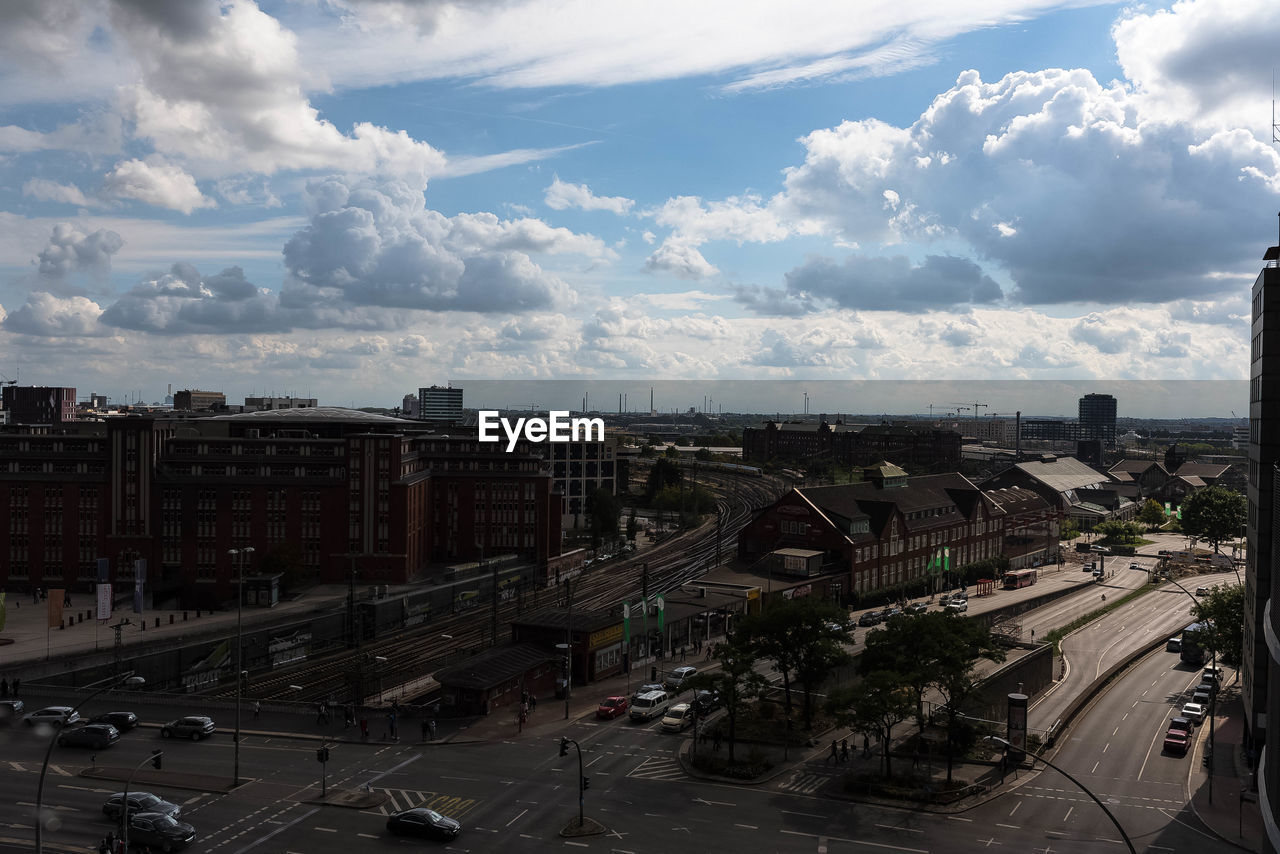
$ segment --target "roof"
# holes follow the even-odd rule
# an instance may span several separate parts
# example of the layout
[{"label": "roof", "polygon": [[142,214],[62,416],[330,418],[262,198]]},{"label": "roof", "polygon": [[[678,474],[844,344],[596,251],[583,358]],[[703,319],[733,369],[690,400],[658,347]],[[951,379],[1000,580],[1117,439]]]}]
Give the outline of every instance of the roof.
[{"label": "roof", "polygon": [[1107,477],[1074,457],[1058,457],[1051,460],[1037,460],[1018,463],[1014,467],[1059,493],[1107,482]]},{"label": "roof", "polygon": [[1214,479],[1219,477],[1229,469],[1231,465],[1196,463],[1187,462],[1177,468],[1175,475],[1183,477],[1194,477]]},{"label": "roof", "polygon": [[1189,486],[1196,488],[1204,487],[1206,484],[1204,480],[1200,477],[1191,475],[1177,475],[1176,479],[1184,482]]},{"label": "roof", "polygon": [[524,674],[532,668],[556,658],[554,653],[544,648],[529,643],[521,643],[502,647],[491,648],[469,658],[452,667],[434,674],[436,681],[443,687],[483,690],[495,687]]},{"label": "roof", "polygon": [[1032,512],[1041,512],[1050,508],[1049,503],[1039,494],[1032,490],[1020,487],[1007,487],[1003,488],[983,491],[985,495],[1009,515],[1017,515]]},{"label": "roof", "polygon": [[1118,462],[1109,469],[1108,472],[1114,475],[1121,472],[1138,473],[1142,473],[1154,466],[1161,466],[1159,462],[1152,460],[1146,460],[1126,459]]},{"label": "roof", "polygon": [[[958,472],[904,478],[901,484],[880,488],[868,481],[854,484],[800,488],[794,490],[826,515],[840,517],[847,520],[868,519],[876,532],[883,530],[894,510],[907,514],[917,511],[954,506],[965,518],[970,517],[979,501],[988,501],[973,483]],[[947,516],[943,515],[929,520],[934,524],[947,524]],[[1000,512],[993,503],[993,510]]]},{"label": "roof", "polygon": [[274,410],[268,410],[213,416],[209,420],[266,421],[290,421],[309,420],[392,423],[403,426],[407,424],[421,424],[421,422],[341,407],[319,406]]},{"label": "roof", "polygon": [[[524,615],[513,620],[511,625],[568,630],[579,632],[592,632],[622,623],[622,616],[609,609],[589,611],[576,609],[571,612],[566,608],[549,607]],[[636,596],[637,603],[640,597]]]},{"label": "roof", "polygon": [[798,557],[807,558],[815,556],[820,556],[824,553],[819,550],[814,550],[794,548],[775,549],[773,554],[788,557]]}]

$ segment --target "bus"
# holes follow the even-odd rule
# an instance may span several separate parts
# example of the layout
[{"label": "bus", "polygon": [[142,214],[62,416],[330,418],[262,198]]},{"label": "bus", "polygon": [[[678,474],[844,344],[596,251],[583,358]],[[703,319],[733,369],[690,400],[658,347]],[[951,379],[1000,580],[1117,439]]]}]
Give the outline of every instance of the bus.
[{"label": "bus", "polygon": [[1004,589],[1017,589],[1029,586],[1037,582],[1038,568],[1024,568],[1026,569],[1007,571],[1004,577]]},{"label": "bus", "polygon": [[1210,627],[1207,623],[1197,622],[1187,627],[1183,632],[1180,652],[1181,662],[1199,666],[1204,664],[1206,657],[1207,634]]}]

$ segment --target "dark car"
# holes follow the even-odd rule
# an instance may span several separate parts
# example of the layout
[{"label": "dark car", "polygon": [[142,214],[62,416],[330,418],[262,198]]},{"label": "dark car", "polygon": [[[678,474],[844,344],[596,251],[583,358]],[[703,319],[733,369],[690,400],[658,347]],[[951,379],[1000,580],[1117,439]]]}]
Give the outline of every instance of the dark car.
[{"label": "dark car", "polygon": [[1182,647],[1181,637],[1170,637],[1166,643],[1166,651],[1175,652],[1180,652]]},{"label": "dark car", "polygon": [[135,713],[127,711],[112,711],[95,716],[90,723],[99,723],[110,724],[123,733],[137,726],[138,719]]},{"label": "dark car", "polygon": [[881,614],[883,620],[887,620],[892,617],[900,615],[903,613],[901,608],[895,606],[884,610]]},{"label": "dark car", "polygon": [[604,719],[610,719],[621,716],[626,716],[629,704],[627,698],[622,696],[613,696],[605,699],[601,702],[597,710],[596,717]]},{"label": "dark car", "polygon": [[[144,791],[131,791],[128,796],[129,804],[128,811],[130,815],[138,813],[156,813],[169,816],[176,819],[181,814],[181,806],[167,801],[154,794]],[[103,805],[102,810],[105,815],[113,819],[118,819],[122,811],[121,804],[124,796],[122,792],[111,795]]]},{"label": "dark car", "polygon": [[872,610],[861,615],[858,620],[858,625],[862,627],[870,627],[878,625],[884,619],[880,611]]},{"label": "dark car", "polygon": [[166,738],[171,737],[189,737],[193,740],[199,740],[212,734],[215,728],[213,720],[206,716],[188,716],[170,722],[164,725],[161,730],[161,736]]},{"label": "dark car", "polygon": [[701,716],[705,716],[710,714],[721,707],[721,702],[718,693],[709,690],[704,689],[696,691],[692,703],[697,712]]},{"label": "dark car", "polygon": [[1163,749],[1168,752],[1180,755],[1185,755],[1188,749],[1189,743],[1189,734],[1184,731],[1170,729],[1165,736],[1163,744]]},{"label": "dark car", "polygon": [[0,700],[0,722],[9,725],[15,724],[22,715],[25,709],[25,703],[20,699],[7,699],[5,700]]},{"label": "dark car", "polygon": [[143,812],[132,815],[129,822],[129,841],[131,848],[135,845],[144,845],[167,852],[179,850],[194,840],[196,835],[194,827],[162,813],[152,812]]},{"label": "dark car", "polygon": [[120,739],[120,732],[110,724],[91,723],[77,728],[64,730],[58,737],[58,746],[71,746],[88,747],[98,749],[105,749]]},{"label": "dark car", "polygon": [[387,819],[387,828],[391,833],[423,837],[447,841],[456,838],[461,829],[460,823],[455,820],[444,816],[428,808],[418,807],[391,814]]}]

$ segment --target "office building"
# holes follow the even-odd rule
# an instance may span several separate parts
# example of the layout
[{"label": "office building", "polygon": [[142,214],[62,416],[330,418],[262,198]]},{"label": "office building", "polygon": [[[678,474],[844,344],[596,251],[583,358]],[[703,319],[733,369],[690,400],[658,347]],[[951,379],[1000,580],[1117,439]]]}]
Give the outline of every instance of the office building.
[{"label": "office building", "polygon": [[462,421],[463,413],[463,388],[431,386],[419,389],[419,401],[418,416],[419,420],[445,424],[458,423]]},{"label": "office building", "polygon": [[76,422],[76,389],[63,387],[26,387],[9,384],[3,387],[3,408],[8,414],[8,424],[45,425],[59,426]]},{"label": "office building", "polygon": [[220,392],[197,390],[181,390],[174,393],[173,410],[192,411],[203,411],[226,409],[226,398],[224,393]]},{"label": "office building", "polygon": [[1089,393],[1078,400],[1078,419],[1080,426],[1080,440],[1100,440],[1105,448],[1115,447],[1117,405],[1116,400],[1112,395],[1106,394]]},{"label": "office building", "polygon": [[316,407],[318,403],[317,399],[311,398],[279,397],[246,397],[244,403],[244,411],[267,411]]}]

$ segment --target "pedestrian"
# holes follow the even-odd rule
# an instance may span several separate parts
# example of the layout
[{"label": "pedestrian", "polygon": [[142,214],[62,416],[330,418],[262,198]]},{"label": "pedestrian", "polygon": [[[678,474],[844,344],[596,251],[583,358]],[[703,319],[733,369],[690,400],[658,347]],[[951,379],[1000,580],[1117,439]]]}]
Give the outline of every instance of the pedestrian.
[{"label": "pedestrian", "polygon": [[848,762],[850,758],[849,746],[847,737],[841,740],[841,749],[840,762]]},{"label": "pedestrian", "polygon": [[1030,631],[1031,640],[1034,641],[1035,635],[1035,631],[1033,627]]},{"label": "pedestrian", "polygon": [[520,710],[520,715],[527,717],[529,709],[527,698],[521,703]]},{"label": "pedestrian", "polygon": [[432,741],[436,740],[437,734],[437,726],[436,721],[433,719],[429,721],[429,736]]},{"label": "pedestrian", "polygon": [[523,731],[523,727],[527,720],[527,710],[523,707],[518,714],[519,730],[521,732]]},{"label": "pedestrian", "polygon": [[98,849],[99,854],[110,854],[110,849],[105,837],[99,842]]},{"label": "pedestrian", "polygon": [[344,707],[344,729],[354,726],[356,721],[355,717],[354,706],[349,704]]},{"label": "pedestrian", "polygon": [[529,708],[531,712],[536,708],[536,696],[530,693],[529,702]]},{"label": "pedestrian", "polygon": [[529,692],[526,690],[522,690],[521,695],[521,700],[522,706],[527,707],[529,702]]},{"label": "pedestrian", "polygon": [[712,646],[708,646],[705,657],[705,660],[710,660],[712,656],[713,650]]},{"label": "pedestrian", "polygon": [[360,724],[362,741],[367,741],[369,734],[367,717],[361,717]]},{"label": "pedestrian", "polygon": [[113,831],[108,831],[105,841],[108,851],[114,851],[116,839]]},{"label": "pedestrian", "polygon": [[388,714],[388,721],[391,740],[398,740],[397,730],[396,725],[397,721],[397,717],[394,711]]},{"label": "pedestrian", "polygon": [[835,762],[839,762],[838,745],[837,741],[833,739],[830,745],[830,752],[824,763]]},{"label": "pedestrian", "polygon": [[864,758],[869,758],[871,754],[870,753],[869,739],[868,735],[864,733],[863,738],[862,749],[862,753]]},{"label": "pedestrian", "polygon": [[40,600],[40,595],[38,589],[32,591],[33,601],[33,605],[38,605]]},{"label": "pedestrian", "polygon": [[324,723],[325,713],[324,701],[319,701],[316,706],[317,710],[317,715],[316,724]]},{"label": "pedestrian", "polygon": [[424,717],[420,725],[421,731],[421,741],[428,741],[429,733],[429,721]]},{"label": "pedestrian", "polygon": [[253,715],[253,719],[256,720],[260,719],[261,705],[260,701],[255,700],[252,707]]}]

